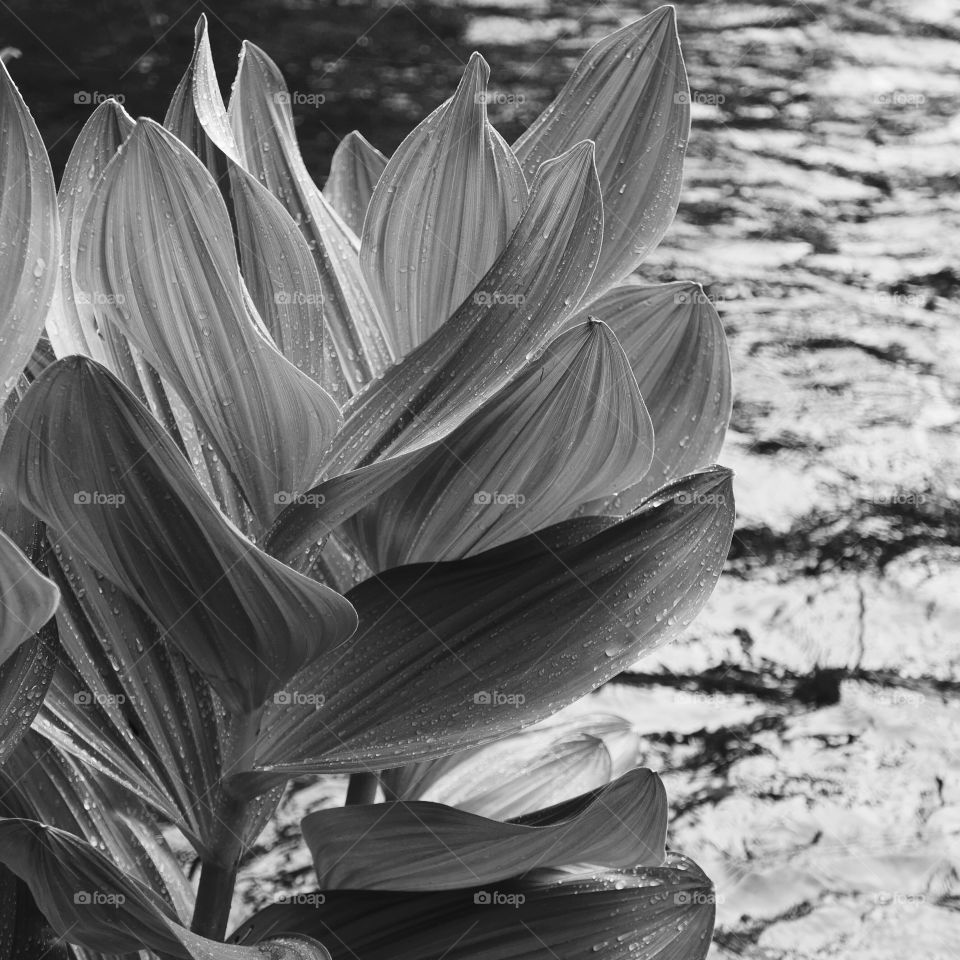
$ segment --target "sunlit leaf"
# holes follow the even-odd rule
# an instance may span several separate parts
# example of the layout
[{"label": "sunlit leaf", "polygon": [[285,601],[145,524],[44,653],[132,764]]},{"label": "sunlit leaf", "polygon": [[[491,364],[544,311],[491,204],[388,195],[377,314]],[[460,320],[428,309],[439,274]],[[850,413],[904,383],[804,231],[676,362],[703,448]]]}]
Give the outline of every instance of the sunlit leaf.
[{"label": "sunlit leaf", "polygon": [[653,422],[656,440],[653,463],[648,474],[617,496],[588,504],[588,511],[615,514],[628,514],[660,485],[716,461],[721,449],[732,406],[731,371],[725,335],[717,311],[698,284],[684,281],[658,285],[645,285],[635,281],[613,289],[591,305],[588,311],[611,325],[626,352]]},{"label": "sunlit leaf", "polygon": [[52,172],[46,150],[35,123],[5,65],[0,62],[0,179],[0,293],[0,404],[4,401],[13,389],[41,334],[55,289],[60,242],[56,196]]},{"label": "sunlit leaf", "polygon": [[225,521],[201,489],[186,460],[152,417],[108,371],[86,358],[74,357],[58,361],[34,383],[17,410],[2,449],[2,479],[37,516],[45,520],[52,535],[129,593],[159,623],[166,641],[174,643],[209,682],[231,710],[251,711],[287,682],[299,668],[349,637],[357,620],[350,604],[334,591],[304,577],[258,550]]},{"label": "sunlit leaf", "polygon": [[39,631],[42,626],[53,616],[59,602],[60,596],[55,584],[41,574],[7,534],[0,530],[0,665],[8,660],[23,643]]},{"label": "sunlit leaf", "polygon": [[526,204],[527,190],[523,172],[513,152],[487,120],[486,94],[489,66],[475,52],[454,95],[419,124],[391,157],[374,191],[365,218],[359,258],[371,287],[377,295],[382,315],[393,328],[400,353],[405,355],[439,328],[483,278],[505,246]]},{"label": "sunlit leaf", "polygon": [[298,932],[324,939],[334,960],[501,960],[576,960],[597,955],[605,960],[703,960],[709,950],[716,900],[709,880],[692,862],[673,856],[666,865],[580,877],[556,876],[497,884],[492,888],[433,893],[411,893],[335,890],[319,895],[317,904],[279,904],[268,907],[238,929],[236,940],[251,944],[272,935]]},{"label": "sunlit leaf", "polygon": [[611,782],[636,766],[639,760],[640,737],[626,719],[608,713],[569,718],[561,714],[506,738],[449,756],[388,771],[382,776],[390,797],[399,800],[422,800],[446,804],[481,816],[505,820],[565,801]]},{"label": "sunlit leaf", "polygon": [[714,468],[668,486],[633,516],[618,522],[603,517],[568,521],[465,560],[394,568],[357,586],[348,595],[362,617],[359,629],[332,664],[307,668],[294,677],[265,713],[256,758],[261,771],[239,776],[246,791],[261,789],[286,773],[379,769],[440,756],[499,738],[555,712],[634,663],[640,656],[678,635],[705,603],[721,571],[732,536],[734,511],[729,470]]},{"label": "sunlit leaf", "polygon": [[602,39],[588,51],[562,90],[513,147],[529,179],[541,164],[585,137],[595,140],[597,169],[603,193],[604,217],[603,247],[590,290],[594,297],[629,275],[659,241],[674,218],[679,197],[683,162],[690,126],[689,90],[676,30],[676,16],[673,6],[664,6]]},{"label": "sunlit leaf", "polygon": [[[187,403],[200,428],[229,464],[256,516],[267,522],[277,511],[283,494],[313,486],[323,452],[339,424],[339,412],[330,395],[283,357],[258,328],[262,325],[243,287],[232,243],[229,215],[213,179],[194,154],[158,124],[142,119],[103,175],[85,215],[77,271],[82,286],[123,298],[104,306],[105,313],[126,332]],[[145,248],[143,235],[154,238]]]},{"label": "sunlit leaf", "polygon": [[288,89],[277,67],[261,49],[245,41],[229,105],[229,116],[245,168],[272,191],[302,230],[315,259],[323,291],[324,313],[332,348],[351,392],[357,392],[364,384],[381,374],[397,355],[390,330],[381,317],[359,266],[359,239],[335,211],[316,186],[304,165],[296,139]]},{"label": "sunlit leaf", "polygon": [[419,890],[430,891],[473,887],[515,877],[537,868],[584,862],[604,867],[656,866],[663,862],[667,819],[666,795],[659,777],[647,769],[636,769],[606,787],[559,806],[541,810],[519,821],[503,822],[427,801],[401,801],[330,808],[310,814],[302,822],[303,836],[312,853],[321,889]]},{"label": "sunlit leaf", "polygon": [[387,164],[387,158],[357,131],[352,131],[341,140],[333,154],[329,176],[324,187],[323,192],[333,208],[357,236],[361,235],[365,216],[375,187]]}]

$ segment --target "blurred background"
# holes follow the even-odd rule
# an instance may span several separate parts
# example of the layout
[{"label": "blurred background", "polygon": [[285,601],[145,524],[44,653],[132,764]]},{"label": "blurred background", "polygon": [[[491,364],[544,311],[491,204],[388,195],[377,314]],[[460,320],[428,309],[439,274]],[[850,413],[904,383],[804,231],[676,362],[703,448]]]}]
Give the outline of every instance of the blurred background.
[{"label": "blurred background", "polygon": [[[670,845],[698,859],[718,884],[715,958],[937,960],[960,957],[960,221],[960,5],[954,0],[852,0],[738,3],[684,0],[678,4],[681,39],[691,80],[694,122],[680,212],[664,243],[639,272],[648,280],[698,279],[722,315],[733,355],[736,400],[724,461],[737,471],[739,524],[727,570],[709,606],[683,641],[636,666],[594,697],[630,717],[647,737],[641,761],[663,771],[673,807]],[[654,3],[527,0],[202,2],[8,0],[0,4],[0,44],[21,51],[10,66],[52,152],[57,176],[83,120],[106,95],[122,95],[130,113],[160,118],[191,54],[194,21],[205,10],[221,81],[227,93],[241,39],[254,40],[278,62],[299,102],[294,107],[306,164],[322,184],[338,139],[357,128],[388,155],[414,124],[452,92],[471,50],[480,49],[492,66],[491,118],[510,141],[546,106],[592,40],[654,8]],[[245,872],[245,898],[263,904],[275,884],[309,883],[308,861],[295,836],[297,818],[332,789],[323,783],[297,793]]]}]

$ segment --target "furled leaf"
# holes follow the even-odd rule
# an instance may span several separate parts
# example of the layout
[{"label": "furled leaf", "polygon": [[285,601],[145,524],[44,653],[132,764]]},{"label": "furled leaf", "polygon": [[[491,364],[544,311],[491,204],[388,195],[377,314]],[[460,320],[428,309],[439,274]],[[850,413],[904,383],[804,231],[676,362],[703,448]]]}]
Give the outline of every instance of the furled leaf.
[{"label": "furled leaf", "polygon": [[41,706],[52,679],[57,659],[57,633],[55,623],[51,621],[41,627],[37,635],[23,643],[0,667],[0,767],[4,764],[13,750],[29,728]]},{"label": "furled leaf", "polygon": [[[442,440],[423,450],[406,468],[402,478],[377,499],[368,501],[348,526],[353,541],[362,547],[374,570],[423,561],[462,558],[528,534],[569,515],[572,506],[592,496],[586,491],[618,491],[648,470],[654,450],[654,431],[626,356],[608,326],[593,322],[576,326],[543,348],[501,391]],[[350,474],[331,481],[318,510],[336,510],[339,504],[334,490],[350,489]]]},{"label": "furled leaf", "polygon": [[394,568],[359,585],[348,594],[361,616],[360,628],[333,663],[305,668],[265,712],[256,758],[260,771],[240,776],[247,791],[261,789],[284,774],[380,769],[440,756],[502,737],[553,713],[634,663],[640,656],[679,634],[704,604],[718,578],[732,537],[734,513],[730,471],[716,467],[665,487],[637,513],[619,522],[604,518],[568,521],[465,560]]},{"label": "furled leaf", "polygon": [[473,887],[493,883],[526,873],[536,868],[584,862],[606,867],[656,866],[663,862],[667,819],[666,795],[659,777],[647,769],[638,769],[594,792],[512,823],[493,820],[433,802],[405,801],[347,806],[316,811],[302,821],[303,836],[311,851],[321,889],[417,890],[430,891]]},{"label": "furled leaf", "polygon": [[[175,93],[163,124],[205,162],[210,171],[229,179],[242,273],[254,303],[279,351],[291,362],[318,383],[324,383],[324,345],[322,309],[322,290],[313,255],[296,223],[270,191],[245,170],[218,85],[209,42],[206,17],[202,14],[196,26],[194,55]],[[339,397],[336,383],[330,390]]]},{"label": "furled leaf", "polygon": [[339,423],[339,410],[325,391],[283,357],[261,331],[262,323],[245,292],[230,237],[232,233],[226,207],[208,171],[184,145],[154,122],[141,119],[101,179],[84,217],[77,270],[81,285],[93,291],[111,291],[124,299],[104,306],[105,313],[126,332],[187,403],[202,432],[228,462],[256,516],[267,522],[277,511],[283,495],[313,486],[323,453]]},{"label": "furled leaf", "polygon": [[604,786],[635,767],[639,758],[639,737],[627,719],[610,714],[594,714],[571,718],[560,714],[511,736],[448,756],[387,771],[382,777],[389,797],[399,800],[417,800],[441,803],[478,815],[499,820],[515,818]]},{"label": "furled leaf", "polygon": [[353,131],[342,139],[333,154],[330,171],[323,192],[333,208],[358,237],[362,234],[364,220],[373,191],[387,164],[387,158],[357,131]]},{"label": "furled leaf", "polygon": [[359,259],[372,289],[377,295],[382,315],[392,327],[401,356],[406,354],[437,330],[481,281],[507,243],[528,199],[524,174],[514,154],[486,118],[486,95],[489,67],[480,55],[474,52],[454,95],[422,121],[393,154],[373,193],[365,218]]},{"label": "furled leaf", "polygon": [[5,65],[0,61],[0,170],[0,284],[0,404],[10,395],[40,336],[55,289],[60,242],[56,196],[52,172],[46,150],[35,123]]},{"label": "furled leaf", "polygon": [[588,51],[562,90],[513,147],[529,179],[541,164],[586,137],[596,141],[597,169],[603,193],[604,217],[603,246],[591,286],[591,296],[599,295],[630,274],[659,241],[673,219],[678,202],[690,122],[689,90],[676,30],[676,16],[673,6],[664,6],[601,40]]},{"label": "furled leaf", "polygon": [[25,641],[36,634],[53,615],[59,602],[60,596],[55,584],[41,574],[7,534],[0,529],[0,664],[6,662]]},{"label": "furled leaf", "polygon": [[602,230],[601,204],[590,142],[583,142],[543,166],[531,188],[530,201],[504,251],[480,283],[477,290],[440,330],[351,403],[347,420],[328,460],[334,474],[408,447],[413,443],[442,436],[476,409],[525,364],[527,355],[552,337],[574,311],[589,283]]},{"label": "furled leaf", "polygon": [[316,187],[304,164],[296,140],[289,93],[277,67],[261,49],[245,41],[229,105],[229,116],[245,168],[272,191],[300,227],[314,256],[323,291],[324,313],[332,349],[352,393],[380,374],[395,360],[396,353],[390,329],[380,316],[373,297],[359,266],[359,240]]},{"label": "furled leaf", "polygon": [[71,357],[52,365],[33,385],[18,408],[2,447],[0,477],[30,510],[47,522],[53,536],[130,594],[158,623],[166,640],[175,644],[216,690],[230,710],[247,711],[258,708],[269,695],[282,688],[299,668],[346,639],[355,628],[355,612],[341,595],[302,576],[257,549],[226,522],[206,496],[184,458],[159,425],[109,372],[87,358]]},{"label": "furled leaf", "polygon": [[656,439],[654,462],[648,474],[617,496],[589,504],[588,511],[615,514],[628,514],[660,485],[714,462],[720,453],[732,406],[731,369],[723,327],[715,309],[698,284],[684,281],[650,286],[634,282],[614,288],[590,306],[590,312],[610,324],[626,352],[653,422]]},{"label": "furled leaf", "polygon": [[499,884],[494,888],[434,893],[334,891],[320,895],[319,904],[277,904],[266,908],[240,928],[234,938],[250,944],[272,935],[298,932],[322,938],[329,946],[333,960],[499,960],[575,960],[595,956],[604,960],[703,960],[709,950],[715,910],[713,888],[708,878],[691,862],[675,856],[664,866],[586,876],[556,877]]},{"label": "furled leaf", "polygon": [[187,930],[164,901],[145,885],[120,870],[89,844],[67,833],[27,819],[0,818],[0,861],[26,882],[34,898],[57,933],[69,941],[102,952],[128,953],[150,948],[164,956],[184,960],[329,960],[329,953],[319,944],[302,935],[267,940],[259,947],[243,947],[210,941]]}]

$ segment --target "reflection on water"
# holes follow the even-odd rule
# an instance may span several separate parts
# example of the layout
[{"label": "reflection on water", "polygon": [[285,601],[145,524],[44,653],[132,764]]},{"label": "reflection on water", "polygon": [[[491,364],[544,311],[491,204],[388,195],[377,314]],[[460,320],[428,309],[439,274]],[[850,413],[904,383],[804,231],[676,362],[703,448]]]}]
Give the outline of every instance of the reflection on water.
[{"label": "reflection on water", "polygon": [[0,46],[14,46],[23,54],[12,70],[50,148],[58,177],[76,134],[98,98],[120,93],[130,113],[162,119],[170,96],[189,59],[193,43],[192,28],[202,10],[211,20],[211,41],[223,88],[230,87],[241,40],[248,39],[264,48],[279,64],[292,91],[301,96],[295,110],[302,147],[309,168],[322,180],[338,140],[351,129],[360,129],[380,148],[389,154],[415,123],[452,93],[472,49],[479,49],[492,64],[492,91],[501,94],[490,106],[490,114],[507,140],[513,140],[549,101],[591,40],[655,7],[656,3],[631,4],[629,9],[608,4],[508,0],[460,2],[334,2],[235,0],[199,4],[182,0],[157,5],[129,0],[106,0],[80,4],[62,0],[11,0],[0,28]]}]

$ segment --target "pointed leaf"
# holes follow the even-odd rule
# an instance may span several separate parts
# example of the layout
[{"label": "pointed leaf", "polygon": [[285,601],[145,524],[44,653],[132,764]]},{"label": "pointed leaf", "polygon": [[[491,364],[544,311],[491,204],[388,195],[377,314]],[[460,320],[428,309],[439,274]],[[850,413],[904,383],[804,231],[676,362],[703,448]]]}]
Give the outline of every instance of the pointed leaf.
[{"label": "pointed leaf", "polygon": [[57,633],[55,623],[52,621],[42,627],[37,635],[24,643],[0,667],[0,767],[6,762],[11,753],[29,728],[42,704],[52,679],[57,659]]},{"label": "pointed leaf", "polygon": [[239,929],[234,938],[251,944],[272,935],[297,932],[324,938],[335,960],[478,960],[578,960],[594,956],[601,960],[703,960],[709,950],[716,900],[709,880],[692,862],[673,856],[665,866],[604,873],[587,877],[555,877],[498,884],[496,889],[426,893],[335,891],[323,894],[317,905],[278,904],[266,908]]},{"label": "pointed leaf", "polygon": [[556,807],[540,810],[526,820],[504,823],[436,803],[417,801],[352,805],[313,812],[302,821],[303,834],[313,857],[321,889],[415,890],[434,891],[484,885],[528,873],[536,868],[583,862],[608,867],[656,866],[663,862],[667,819],[666,795],[660,778],[648,770],[638,768],[606,787]]},{"label": "pointed leaf", "polygon": [[73,357],[55,363],[35,382],[17,410],[2,449],[2,479],[51,529],[51,533],[132,596],[158,623],[166,640],[175,644],[213,686],[231,711],[254,710],[306,663],[347,639],[357,622],[350,604],[335,592],[300,575],[257,549],[227,523],[202,491],[187,462],[158,424],[110,373],[89,359]]},{"label": "pointed leaf", "polygon": [[360,262],[379,302],[381,313],[392,326],[401,356],[436,332],[478,284],[504,248],[528,200],[524,174],[514,154],[486,118],[486,95],[489,67],[479,54],[473,53],[455,94],[420,123],[398,148],[380,178],[369,205],[361,239]]},{"label": "pointed leaf", "polygon": [[39,340],[55,289],[60,242],[55,187],[47,153],[35,123],[5,65],[0,61],[0,159],[0,273],[0,405],[6,400]]},{"label": "pointed leaf", "polygon": [[638,765],[640,738],[626,719],[610,714],[593,714],[568,719],[561,714],[500,740],[441,758],[388,771],[381,776],[392,799],[434,801],[485,817],[502,820],[519,817],[546,806],[551,806],[605,785]]},{"label": "pointed leaf", "polygon": [[698,284],[683,281],[659,285],[631,283],[615,288],[591,305],[590,312],[608,323],[616,333],[628,357],[653,422],[656,439],[654,462],[648,474],[617,496],[589,504],[588,511],[621,514],[630,513],[659,486],[716,461],[722,447],[732,405],[731,370],[725,335],[717,312]]},{"label": "pointed leaf", "polygon": [[238,789],[258,790],[284,774],[379,769],[439,756],[496,739],[556,712],[681,632],[704,604],[720,574],[732,535],[734,512],[729,470],[715,468],[666,487],[636,514],[620,522],[600,518],[570,521],[465,560],[394,568],[361,584],[348,595],[362,617],[358,631],[333,664],[303,669],[265,712],[255,758],[262,773],[238,774]]},{"label": "pointed leaf", "polygon": [[357,131],[353,131],[341,140],[333,154],[330,171],[323,192],[330,204],[358,238],[362,234],[364,219],[375,187],[387,165],[387,158]]},{"label": "pointed leaf", "polygon": [[61,598],[56,585],[38,571],[7,534],[0,530],[0,664],[6,662],[25,641],[34,636],[53,615]]},{"label": "pointed leaf", "polygon": [[478,286],[478,290],[439,331],[350,403],[348,419],[328,460],[334,474],[443,435],[495,393],[526,363],[526,356],[557,333],[578,304],[590,278],[602,230],[599,190],[593,165],[593,146],[585,141],[543,167],[531,189],[530,201],[504,252]]},{"label": "pointed leaf", "polygon": [[228,462],[257,517],[268,521],[278,510],[277,496],[313,486],[323,452],[339,424],[339,411],[329,395],[284,358],[261,332],[262,325],[243,286],[233,248],[229,215],[209,173],[187,148],[153,121],[141,120],[104,174],[84,217],[78,272],[81,284],[114,298],[104,311],[143,351],[149,362],[161,371],[188,405],[202,431]]},{"label": "pointed leaf", "polygon": [[303,936],[267,940],[261,947],[241,947],[214,942],[196,935],[181,925],[169,906],[143,884],[125,874],[90,845],[65,832],[26,819],[0,818],[0,861],[24,880],[55,931],[67,940],[101,952],[129,953],[149,948],[165,956],[192,960],[330,960],[326,949]]},{"label": "pointed leaf", "polygon": [[596,141],[597,168],[603,193],[604,215],[603,247],[591,287],[591,296],[599,295],[630,274],[659,241],[673,219],[677,207],[690,122],[689,90],[677,35],[675,9],[666,5],[601,40],[589,50],[564,88],[513,147],[529,179],[543,163],[585,137]]},{"label": "pointed leaf", "polygon": [[244,167],[275,194],[303,232],[315,259],[323,291],[324,313],[332,348],[351,392],[357,392],[365,383],[378,376],[395,360],[396,352],[391,333],[380,316],[373,297],[359,267],[359,240],[314,184],[302,160],[295,134],[288,90],[276,65],[261,49],[245,41],[229,105],[229,115]]}]

